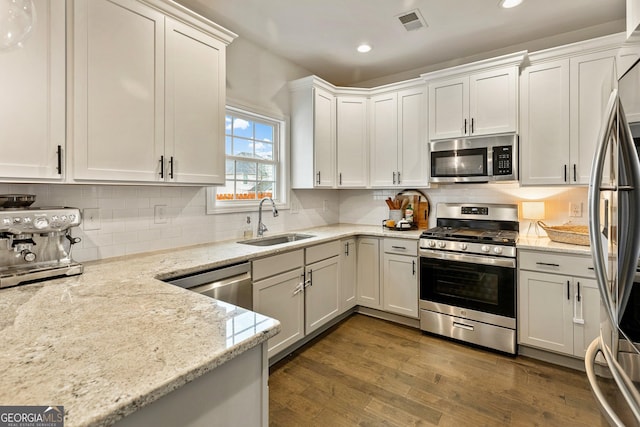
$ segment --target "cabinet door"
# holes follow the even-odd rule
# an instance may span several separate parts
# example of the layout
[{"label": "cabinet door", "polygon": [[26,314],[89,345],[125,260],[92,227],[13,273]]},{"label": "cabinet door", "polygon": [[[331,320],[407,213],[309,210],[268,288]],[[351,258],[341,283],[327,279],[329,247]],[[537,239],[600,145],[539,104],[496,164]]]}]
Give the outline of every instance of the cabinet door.
[{"label": "cabinet door", "polygon": [[605,108],[611,93],[616,84],[615,71],[615,51],[606,51],[577,57],[571,59],[571,95],[570,100],[571,122],[570,164],[571,174],[570,183],[575,184],[588,184],[600,126],[603,119]]},{"label": "cabinet door", "polygon": [[586,353],[587,348],[594,339],[600,335],[600,296],[596,280],[581,278],[573,278],[573,287],[574,308],[573,313],[574,335],[574,355],[584,358]]},{"label": "cabinet door", "polygon": [[165,155],[168,160],[166,174],[168,181],[183,183],[214,184],[224,184],[225,178],[224,120],[225,108],[225,45],[212,37],[172,19],[166,18],[166,68]]},{"label": "cabinet door", "polygon": [[306,267],[305,309],[305,333],[309,334],[339,314],[339,286],[340,280],[339,255],[331,258],[311,264]]},{"label": "cabinet door", "polygon": [[356,305],[356,275],[357,267],[356,244],[355,238],[341,241],[342,247],[342,252],[340,256],[340,270],[341,274],[340,281],[340,312],[342,313],[352,308]]},{"label": "cabinet door", "polygon": [[335,97],[329,92],[318,88],[314,88],[314,111],[313,132],[315,187],[335,187],[336,149],[335,121],[336,116]]},{"label": "cabinet door", "polygon": [[417,257],[389,254],[385,253],[383,259],[383,281],[384,303],[384,310],[390,312],[395,313],[414,318],[418,318],[418,302]]},{"label": "cabinet door", "polygon": [[571,277],[525,271],[520,271],[518,289],[518,310],[519,314],[518,333],[520,343],[567,354],[573,354],[573,325],[572,321],[573,309],[571,294]]},{"label": "cabinet door", "polygon": [[164,16],[159,12],[135,0],[79,0],[75,3],[74,33],[74,177],[78,179],[88,179],[128,181],[160,181],[160,159],[164,151]]},{"label": "cabinet door", "polygon": [[472,75],[469,80],[469,97],[470,135],[484,135],[511,132],[517,132],[517,102],[518,98],[517,89],[518,67],[509,67],[508,68]]},{"label": "cabinet door", "polygon": [[397,184],[404,187],[423,186],[428,184],[428,154],[425,125],[426,119],[426,85],[421,87],[399,91],[397,95],[398,109],[398,169]]},{"label": "cabinet door", "polygon": [[366,97],[337,97],[337,139],[336,143],[337,149],[337,159],[338,187],[361,188],[367,187],[368,176],[367,101]]},{"label": "cabinet door", "polygon": [[569,118],[569,60],[562,60],[531,66],[524,70],[521,77],[520,145],[521,151],[521,184],[528,185],[564,184],[568,182],[569,146],[568,142],[570,133]]},{"label": "cabinet door", "polygon": [[469,134],[469,124],[468,120],[469,106],[469,92],[468,85],[469,81],[468,77],[463,77],[435,83],[429,84],[429,136],[430,140],[453,138],[463,136]]},{"label": "cabinet door", "polygon": [[374,96],[370,100],[371,115],[370,126],[370,183],[372,187],[387,187],[395,185],[397,180],[398,163],[397,162],[398,122],[398,114],[397,93],[390,93]]},{"label": "cabinet door", "polygon": [[64,150],[65,146],[65,2],[36,0],[34,4],[37,11],[37,22],[32,33],[21,48],[17,48],[0,53],[0,135],[2,151],[0,159],[0,178],[61,180],[64,175],[62,170],[58,170],[58,150]]},{"label": "cabinet door", "polygon": [[304,337],[304,326],[303,269],[300,268],[259,281],[253,282],[253,295],[254,311],[278,320],[281,324],[281,332],[268,340],[268,356],[271,357]]},{"label": "cabinet door", "polygon": [[362,238],[357,240],[357,303],[362,306],[379,309],[382,308],[381,301],[380,271],[379,267],[380,263],[379,256],[379,239],[371,238]]}]

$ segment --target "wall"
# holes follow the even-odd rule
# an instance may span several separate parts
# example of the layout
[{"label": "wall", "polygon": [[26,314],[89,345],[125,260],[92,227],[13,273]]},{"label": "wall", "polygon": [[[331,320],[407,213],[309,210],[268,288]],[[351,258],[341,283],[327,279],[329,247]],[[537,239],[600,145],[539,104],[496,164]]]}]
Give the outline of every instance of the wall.
[{"label": "wall", "polygon": [[[519,204],[523,201],[531,200],[536,201],[545,200],[545,222],[551,225],[559,225],[570,221],[576,224],[587,224],[587,187],[576,188],[570,187],[529,187],[521,188],[516,184],[470,184],[466,185],[442,185],[437,188],[429,188],[421,189],[429,198],[431,209],[429,217],[429,226],[435,226],[436,221],[435,206],[441,202],[466,203],[500,203]],[[384,219],[388,218],[388,210],[384,200],[397,194],[398,190],[340,190],[340,222],[345,223],[380,225]],[[582,217],[576,218],[569,218],[569,203],[582,203]],[[521,223],[521,232],[526,233],[530,222],[523,219]]]}]

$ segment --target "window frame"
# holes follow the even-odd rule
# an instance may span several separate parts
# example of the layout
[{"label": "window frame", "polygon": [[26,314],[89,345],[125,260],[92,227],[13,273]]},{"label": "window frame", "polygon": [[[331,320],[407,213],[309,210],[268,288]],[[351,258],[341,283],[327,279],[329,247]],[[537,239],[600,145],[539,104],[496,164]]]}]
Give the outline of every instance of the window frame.
[{"label": "window frame", "polygon": [[[278,158],[276,163],[275,184],[277,190],[278,198],[275,202],[278,209],[283,210],[289,209],[290,192],[289,171],[290,146],[289,141],[289,118],[267,111],[262,111],[257,107],[227,103],[225,110],[225,118],[229,114],[242,118],[270,123],[276,125],[279,141],[274,141],[274,153]],[[212,214],[242,212],[247,212],[257,210],[260,199],[224,201],[216,199],[217,190],[225,187],[222,186],[206,187],[206,214]],[[226,145],[226,129],[224,142],[225,146],[225,169],[227,160]]]}]

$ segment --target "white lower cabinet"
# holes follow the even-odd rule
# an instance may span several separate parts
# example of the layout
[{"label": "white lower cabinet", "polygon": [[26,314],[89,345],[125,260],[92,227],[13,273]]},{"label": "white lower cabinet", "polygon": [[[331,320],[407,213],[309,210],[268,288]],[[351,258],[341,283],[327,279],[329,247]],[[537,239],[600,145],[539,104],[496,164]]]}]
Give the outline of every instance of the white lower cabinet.
[{"label": "white lower cabinet", "polygon": [[417,242],[405,239],[391,239],[385,238],[384,243],[383,266],[383,309],[385,311],[415,318],[419,318],[418,303],[418,276],[417,253]]},{"label": "white lower cabinet", "polygon": [[293,344],[305,335],[304,325],[305,321],[304,300],[304,250],[298,250],[291,252],[261,259],[253,262],[253,310],[265,315],[279,320],[281,324],[281,332],[268,340],[268,356],[270,357]]},{"label": "white lower cabinet", "polygon": [[382,309],[381,300],[380,273],[379,265],[380,265],[379,253],[380,239],[368,237],[364,237],[357,240],[357,304],[366,307],[377,309]]},{"label": "white lower cabinet", "polygon": [[330,258],[307,265],[305,273],[306,277],[304,293],[305,303],[305,333],[311,333],[338,315],[339,309],[339,284],[340,278],[339,257],[337,254]]},{"label": "white lower cabinet", "polygon": [[341,240],[342,251],[340,257],[340,270],[341,274],[340,281],[340,313],[343,313],[356,306],[356,291],[357,269],[357,261],[356,238]]},{"label": "white lower cabinet", "polygon": [[268,341],[268,356],[271,357],[290,347],[307,335],[315,331],[336,317],[340,312],[341,279],[340,260],[341,242],[337,240],[303,249],[297,250],[256,260],[252,262],[253,276],[253,310],[257,312],[281,321],[281,332]]},{"label": "white lower cabinet", "polygon": [[584,358],[586,348],[599,333],[600,321],[600,300],[596,282],[590,269],[591,261],[590,257],[585,256],[563,255],[531,251],[520,251],[519,256],[520,268],[518,286],[518,327],[519,343],[530,346],[565,354]]}]

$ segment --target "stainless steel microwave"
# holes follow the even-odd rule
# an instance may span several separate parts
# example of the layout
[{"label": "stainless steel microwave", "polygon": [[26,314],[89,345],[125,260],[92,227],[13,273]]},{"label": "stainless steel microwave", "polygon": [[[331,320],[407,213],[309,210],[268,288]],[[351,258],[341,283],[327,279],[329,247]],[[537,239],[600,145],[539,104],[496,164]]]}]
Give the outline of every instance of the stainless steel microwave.
[{"label": "stainless steel microwave", "polygon": [[518,137],[514,134],[501,135],[434,141],[430,142],[431,182],[442,183],[464,183],[500,181],[516,181],[518,177]]}]

